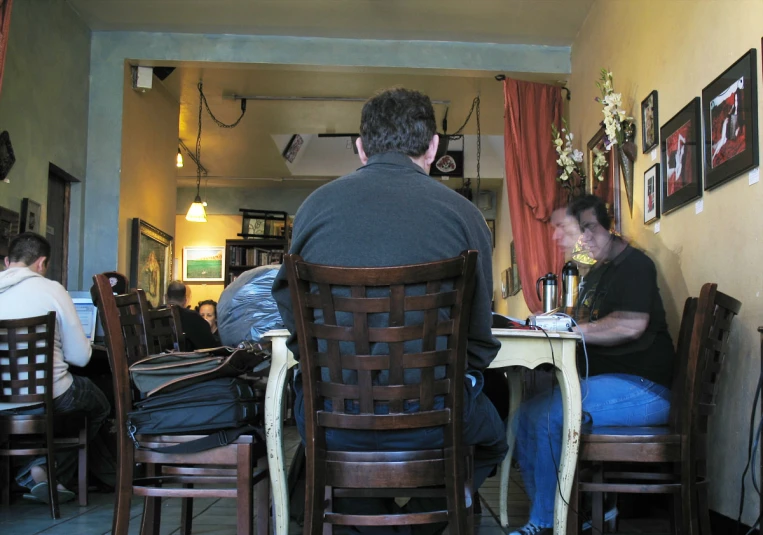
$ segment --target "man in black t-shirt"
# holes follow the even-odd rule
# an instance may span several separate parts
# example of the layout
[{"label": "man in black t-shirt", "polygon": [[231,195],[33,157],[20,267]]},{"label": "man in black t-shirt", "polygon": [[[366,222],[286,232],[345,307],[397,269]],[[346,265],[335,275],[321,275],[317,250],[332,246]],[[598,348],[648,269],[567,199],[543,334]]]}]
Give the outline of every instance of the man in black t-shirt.
[{"label": "man in black t-shirt", "polygon": [[188,297],[186,286],[181,281],[173,281],[168,285],[166,301],[168,305],[177,305],[179,309],[181,322],[185,340],[185,351],[191,351],[200,349],[216,347],[220,345],[215,339],[211,331],[209,323],[200,316],[196,311],[186,308]]},{"label": "man in black t-shirt", "polygon": [[[577,199],[567,211],[579,221],[584,246],[596,263],[581,283],[576,313],[577,331],[583,334],[589,361],[580,360],[583,419],[584,424],[596,426],[638,426],[666,424],[670,406],[670,392],[675,356],[657,283],[654,263],[644,254],[610,231],[611,221],[603,201],[591,194]],[[532,502],[529,523],[510,535],[551,535],[557,483],[556,467],[560,460],[562,421],[560,390],[554,389],[525,402],[520,409],[517,424],[516,457],[519,463],[527,492]],[[608,518],[616,514],[616,509],[607,513]]]}]

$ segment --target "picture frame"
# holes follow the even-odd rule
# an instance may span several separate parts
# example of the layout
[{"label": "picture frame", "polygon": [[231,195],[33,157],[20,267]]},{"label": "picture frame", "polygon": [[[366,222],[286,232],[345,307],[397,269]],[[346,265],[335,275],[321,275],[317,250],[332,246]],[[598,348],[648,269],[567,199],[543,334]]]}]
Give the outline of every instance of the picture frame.
[{"label": "picture frame", "polygon": [[700,97],[696,97],[660,128],[661,163],[661,215],[667,214],[702,196],[702,164],[701,115]]},{"label": "picture frame", "polygon": [[660,164],[656,163],[644,173],[644,224],[647,225],[659,219],[660,215],[660,197],[661,193],[660,186]]},{"label": "picture frame", "polygon": [[225,246],[190,246],[188,247],[183,247],[182,270],[183,281],[188,282],[224,282],[224,274]]},{"label": "picture frame", "polygon": [[486,219],[486,222],[489,229],[491,233],[492,241],[492,248],[495,248],[496,244],[495,227],[495,220],[491,219]]},{"label": "picture frame", "polygon": [[658,102],[658,91],[653,89],[649,94],[641,103],[641,109],[642,153],[648,153],[659,145],[659,125]]},{"label": "picture frame", "polygon": [[41,216],[42,212],[42,208],[40,204],[28,198],[23,198],[21,203],[20,228],[19,232],[33,232],[45,236],[41,225],[42,221]]},{"label": "picture frame", "polygon": [[165,302],[167,288],[169,284],[172,272],[172,263],[173,237],[167,233],[139,218],[133,218],[130,260],[130,280],[132,288],[143,288],[147,299],[154,308]]},{"label": "picture frame", "polygon": [[758,166],[759,162],[758,129],[757,70],[757,51],[753,48],[748,51],[739,59],[702,90],[702,115],[704,127],[704,190],[711,190]]},{"label": "picture frame", "polygon": [[[608,213],[613,223],[613,231],[621,233],[620,172],[620,168],[615,149],[606,149],[605,130],[602,126],[587,143],[587,173],[590,178],[586,183],[586,192],[597,196],[604,200],[607,206]],[[594,170],[595,149],[605,154],[607,165],[603,172],[603,180],[599,181],[595,177]]]},{"label": "picture frame", "polygon": [[282,154],[283,158],[290,163],[294,163],[298,153],[304,142],[303,137],[299,134],[294,134],[289,141],[286,146]]},{"label": "picture frame", "polygon": [[510,293],[509,290],[509,280],[510,282],[509,272],[511,268],[507,268],[501,272],[501,288],[502,298],[507,299]]},{"label": "picture frame", "polygon": [[515,250],[514,241],[512,240],[510,244],[510,259],[511,263],[510,276],[510,282],[509,286],[510,290],[510,295],[516,295],[522,289],[516,257]]},{"label": "picture frame", "polygon": [[20,218],[19,213],[4,207],[0,206],[0,261],[4,259],[9,253],[10,242],[18,233]]},{"label": "picture frame", "polygon": [[430,171],[430,176],[435,177],[464,177],[464,150],[449,150],[433,162]]},{"label": "picture frame", "polygon": [[[8,131],[7,130],[0,133],[0,180],[7,182],[9,182],[7,177],[16,160],[15,154],[13,149]],[[1,83],[2,70],[0,68],[0,81]]]}]

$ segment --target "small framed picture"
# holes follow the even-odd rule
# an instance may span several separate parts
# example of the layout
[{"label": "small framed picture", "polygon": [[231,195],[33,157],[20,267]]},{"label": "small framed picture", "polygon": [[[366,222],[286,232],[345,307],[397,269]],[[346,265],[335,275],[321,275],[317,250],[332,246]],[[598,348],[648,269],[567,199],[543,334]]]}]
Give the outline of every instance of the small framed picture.
[{"label": "small framed picture", "polygon": [[220,282],[224,281],[224,271],[223,273],[225,247],[221,246],[215,246],[211,247],[183,247],[183,280],[193,282]]},{"label": "small framed picture", "polygon": [[510,285],[510,276],[509,272],[511,268],[509,268],[502,271],[501,276],[501,288],[502,298],[507,299],[510,294],[509,283]]},{"label": "small framed picture", "polygon": [[666,123],[660,130],[661,162],[661,199],[662,203],[661,208],[662,214],[667,214],[702,196],[702,158],[700,98],[696,97]]},{"label": "small framed picture", "polygon": [[495,220],[491,219],[490,220],[486,220],[487,225],[490,230],[492,238],[492,246],[494,249],[496,244],[495,229]]},{"label": "small framed picture", "polygon": [[291,138],[284,150],[282,154],[284,159],[285,159],[290,163],[294,163],[298,153],[304,141],[301,135],[295,133]]},{"label": "small framed picture", "polygon": [[44,235],[41,228],[41,205],[38,203],[28,198],[23,198],[21,205],[21,217],[20,232],[25,232],[30,231],[42,235]]},{"label": "small framed picture", "polygon": [[642,135],[642,147],[643,153],[649,152],[657,146],[659,142],[658,95],[657,90],[653,90],[641,103]]},{"label": "small framed picture", "polygon": [[660,193],[659,189],[660,169],[660,164],[658,163],[647,170],[644,175],[644,224],[649,224],[660,218]]},{"label": "small framed picture", "polygon": [[759,150],[758,144],[757,55],[756,49],[751,49],[706,87],[702,90],[702,112],[705,132],[704,149],[705,190],[710,190],[758,166]]}]

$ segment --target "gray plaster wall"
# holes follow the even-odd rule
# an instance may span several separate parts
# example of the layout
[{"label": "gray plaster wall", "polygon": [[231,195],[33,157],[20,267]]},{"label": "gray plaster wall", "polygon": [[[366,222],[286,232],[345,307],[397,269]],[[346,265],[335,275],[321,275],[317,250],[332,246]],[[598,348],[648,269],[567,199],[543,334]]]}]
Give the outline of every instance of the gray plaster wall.
[{"label": "gray plaster wall", "polygon": [[[8,177],[9,183],[0,182],[0,205],[19,212],[22,199],[26,197],[42,204],[44,225],[46,221],[47,185],[49,164],[53,163],[78,179],[85,181],[86,169],[91,32],[64,0],[22,0],[13,3],[0,102],[0,131],[8,130],[17,160]],[[85,183],[72,186],[69,253],[69,289],[79,288],[83,199]]]}]

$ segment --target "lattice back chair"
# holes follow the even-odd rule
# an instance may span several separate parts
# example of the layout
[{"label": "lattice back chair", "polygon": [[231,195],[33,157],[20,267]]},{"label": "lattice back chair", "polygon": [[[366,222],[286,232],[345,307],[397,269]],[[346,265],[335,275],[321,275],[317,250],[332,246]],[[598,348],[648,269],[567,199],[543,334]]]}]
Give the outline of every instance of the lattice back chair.
[{"label": "lattice back chair", "polygon": [[148,311],[149,323],[148,327],[149,335],[149,346],[153,354],[171,350],[180,351],[184,349],[184,335],[182,331],[182,325],[177,305],[173,305],[163,308],[152,309]]},{"label": "lattice back chair", "polygon": [[[673,511],[671,517],[673,532],[685,535],[710,535],[709,515],[707,504],[707,471],[706,466],[708,417],[713,413],[716,385],[728,348],[728,339],[733,317],[739,313],[742,303],[717,290],[717,284],[705,283],[698,298],[687,299],[677,345],[676,370],[671,396],[671,409],[668,425],[651,427],[601,427],[582,434],[579,456],[580,465],[592,463],[591,478],[586,477],[587,471],[579,468],[576,491],[593,492],[592,530],[603,532],[603,493],[652,493],[673,495]],[[610,471],[607,462],[630,463],[634,471]],[[578,522],[567,522],[577,534]],[[647,470],[642,466],[646,463],[655,465]]]},{"label": "lattice back chair", "polygon": [[152,348],[149,344],[149,329],[146,319],[150,316],[147,302],[143,289],[136,289],[126,294],[118,295],[112,294],[118,315],[119,326],[124,344],[124,349],[128,367],[138,361],[143,359],[153,353]]},{"label": "lattice back chair", "polygon": [[60,518],[58,498],[55,458],[55,451],[66,448],[79,448],[79,460],[78,476],[79,484],[79,503],[83,506],[87,505],[87,419],[83,417],[69,420],[70,429],[77,429],[77,434],[71,438],[54,437],[53,390],[53,367],[56,321],[56,312],[51,312],[44,316],[12,320],[0,320],[0,403],[29,403],[44,406],[44,413],[37,415],[0,414],[0,454],[4,476],[2,480],[2,503],[8,506],[10,499],[10,456],[46,455],[49,487],[50,512],[54,519]]},{"label": "lattice back chair", "polygon": [[[397,525],[448,522],[452,533],[465,533],[472,529],[472,508],[465,505],[465,488],[471,493],[472,459],[462,441],[463,380],[466,367],[466,347],[477,251],[465,251],[459,257],[439,262],[397,267],[367,268],[346,268],[309,264],[294,254],[285,257],[300,349],[300,364],[303,375],[306,430],[306,468],[307,480],[304,533],[319,534],[325,525]],[[377,432],[429,428],[443,426],[444,447],[422,451],[387,451],[381,452],[327,451],[326,430],[331,429]],[[418,497],[429,494],[447,498],[447,510],[382,516],[340,514],[331,510],[333,499],[375,495]],[[417,412],[410,402],[419,404]],[[411,372],[418,377],[412,381]]]},{"label": "lattice back chair", "polygon": [[[128,369],[129,360],[124,332],[133,333],[134,313],[122,314],[117,303],[139,303],[140,290],[134,290],[127,296],[115,296],[111,293],[108,279],[102,275],[95,275],[92,293],[104,330],[105,340],[114,383],[117,433],[117,459],[116,492],[112,529],[113,535],[127,535],[129,526],[131,499],[133,495],[145,497],[145,501],[141,533],[147,535],[159,533],[161,515],[161,497],[191,498],[236,498],[237,535],[250,535],[253,527],[253,488],[257,484],[257,533],[264,535],[269,532],[269,482],[267,468],[255,469],[255,461],[266,468],[265,448],[251,435],[243,435],[230,444],[198,453],[188,454],[159,453],[142,448],[159,448],[199,439],[200,435],[134,435],[142,447],[137,449],[127,429],[127,415],[133,408],[132,391]],[[190,508],[183,507],[181,533],[190,533]],[[138,478],[134,474],[134,463],[145,463],[147,476]]]}]

